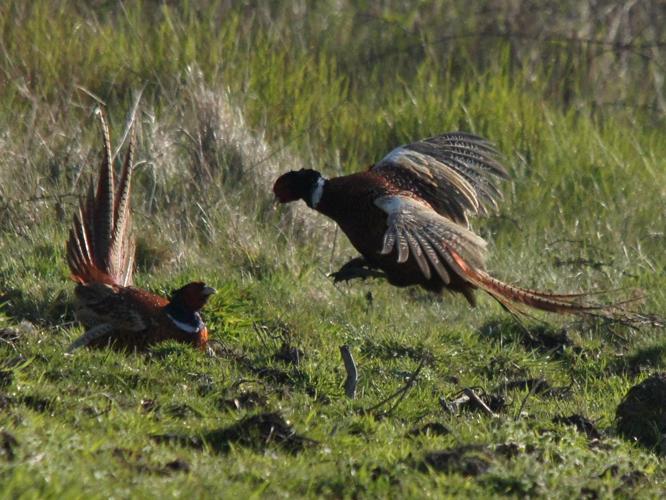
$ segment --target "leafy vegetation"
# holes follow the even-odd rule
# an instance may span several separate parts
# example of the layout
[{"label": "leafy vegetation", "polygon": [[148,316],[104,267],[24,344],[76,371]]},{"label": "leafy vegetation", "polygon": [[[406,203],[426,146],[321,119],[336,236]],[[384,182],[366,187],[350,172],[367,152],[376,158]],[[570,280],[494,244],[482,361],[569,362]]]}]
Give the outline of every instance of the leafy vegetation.
[{"label": "leafy vegetation", "polygon": [[[658,496],[666,481],[663,457],[616,434],[615,409],[631,386],[666,367],[664,331],[650,327],[637,332],[618,326],[546,316],[521,328],[489,299],[471,311],[463,300],[398,289],[373,281],[335,287],[327,275],[355,253],[332,225],[303,207],[274,208],[269,187],[279,172],[312,165],[332,176],[366,167],[398,144],[447,130],[469,130],[495,140],[513,174],[499,213],[474,225],[493,245],[490,268],[501,277],[523,285],[553,289],[643,289],[643,310],[666,316],[665,202],[666,164],[663,9],[658,2],[476,2],[238,2],[9,1],[0,3],[0,479],[6,497],[282,495],[347,497],[360,496]],[[219,288],[205,315],[216,344],[213,358],[175,344],[160,345],[145,356],[90,350],[65,358],[64,347],[81,332],[73,316],[63,248],[73,207],[99,160],[99,133],[91,111],[101,101],[110,113],[115,144],[121,140],[126,114],[141,91],[138,170],[133,199],[138,240],[137,284],[163,294],[196,277]],[[356,400],[345,398],[339,345],[350,345],[361,376]],[[459,398],[466,387],[485,400],[496,417]]]}]

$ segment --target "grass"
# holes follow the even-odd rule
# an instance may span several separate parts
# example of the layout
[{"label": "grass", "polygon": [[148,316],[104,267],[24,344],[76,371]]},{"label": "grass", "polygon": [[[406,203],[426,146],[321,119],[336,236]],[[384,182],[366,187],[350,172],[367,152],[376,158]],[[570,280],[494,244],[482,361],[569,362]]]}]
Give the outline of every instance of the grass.
[{"label": "grass", "polygon": [[[614,410],[630,387],[666,366],[663,330],[647,328],[635,333],[615,326],[548,317],[546,324],[530,323],[531,339],[489,299],[471,311],[462,299],[397,289],[376,281],[336,287],[326,275],[355,253],[333,226],[304,207],[273,208],[269,188],[279,172],[310,165],[332,176],[366,167],[398,144],[447,130],[465,129],[491,138],[504,153],[513,175],[499,213],[474,224],[492,245],[491,269],[500,277],[529,286],[557,289],[644,289],[646,311],[666,315],[666,268],[663,220],[666,144],[659,47],[629,50],[620,44],[654,44],[660,24],[647,1],[624,16],[610,8],[602,18],[570,15],[576,3],[553,6],[550,16],[526,2],[516,11],[494,11],[483,2],[477,11],[458,1],[370,4],[343,1],[337,5],[286,2],[228,7],[225,2],[193,1],[176,6],[160,2],[4,2],[0,8],[0,231],[0,476],[5,497],[310,496],[659,496],[666,480],[662,457],[617,435]],[[74,319],[63,249],[71,212],[100,154],[91,94],[108,105],[115,142],[120,140],[127,110],[141,88],[139,159],[133,202],[138,240],[137,285],[162,293],[199,277],[221,290],[204,312],[219,354],[211,358],[178,345],[160,345],[144,356],[91,350],[64,358],[63,350],[81,331]],[[468,408],[450,415],[441,407],[466,387],[504,400],[497,419]],[[302,449],[276,432],[269,444],[247,416],[277,412],[307,439]],[[344,373],[338,347],[349,344],[361,371],[357,400],[344,397]],[[602,436],[596,439],[555,419],[576,414],[589,418]],[[419,375],[403,399],[366,412],[405,385],[420,365]],[[612,44],[565,42],[572,31]],[[544,379],[552,391],[529,390],[535,379]],[[283,346],[302,352],[295,364]]]}]

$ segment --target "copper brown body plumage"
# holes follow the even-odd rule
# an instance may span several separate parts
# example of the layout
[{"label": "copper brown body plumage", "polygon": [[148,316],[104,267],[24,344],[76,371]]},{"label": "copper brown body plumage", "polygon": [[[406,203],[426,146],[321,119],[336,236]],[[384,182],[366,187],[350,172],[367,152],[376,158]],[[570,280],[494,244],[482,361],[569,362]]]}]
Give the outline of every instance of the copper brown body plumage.
[{"label": "copper brown body plumage", "polygon": [[347,263],[333,275],[336,281],[381,276],[396,286],[417,285],[436,293],[446,290],[463,294],[472,307],[476,304],[475,291],[480,288],[513,312],[526,312],[525,306],[555,313],[568,313],[640,322],[644,317],[627,311],[620,304],[600,305],[587,302],[587,294],[558,294],[522,288],[502,282],[485,271],[486,241],[470,229],[468,216],[483,215],[497,208],[501,195],[496,182],[509,177],[494,146],[484,139],[467,133],[455,132],[434,137],[396,148],[380,161],[364,172],[328,179],[314,170],[304,169],[283,174],[274,184],[274,194],[282,204],[301,199],[309,206],[334,220],[361,255]]},{"label": "copper brown body plumage", "polygon": [[103,112],[99,110],[103,142],[103,158],[96,187],[91,181],[86,198],[81,200],[78,212],[74,215],[67,245],[67,260],[72,278],[77,284],[75,291],[75,314],[87,331],[70,346],[70,351],[83,346],[101,347],[109,345],[118,349],[140,350],[158,342],[170,339],[190,344],[202,349],[207,346],[208,332],[199,312],[215,290],[201,282],[190,283],[175,291],[169,299],[132,286],[135,246],[131,230],[130,192],[133,169],[134,134],[131,130],[128,149],[118,180],[114,173],[109,131]]}]

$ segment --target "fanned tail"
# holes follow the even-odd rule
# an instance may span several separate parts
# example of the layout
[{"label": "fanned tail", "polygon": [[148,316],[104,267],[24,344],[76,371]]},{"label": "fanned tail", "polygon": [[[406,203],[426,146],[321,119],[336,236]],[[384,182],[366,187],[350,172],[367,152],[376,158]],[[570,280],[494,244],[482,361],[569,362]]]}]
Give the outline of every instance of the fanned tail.
[{"label": "fanned tail", "polygon": [[134,251],[134,240],[131,234],[130,192],[135,140],[132,124],[129,145],[121,172],[117,192],[115,188],[115,180],[109,130],[103,111],[100,109],[98,114],[100,118],[103,144],[103,157],[96,189],[91,181],[86,198],[80,200],[79,211],[75,213],[67,244],[67,259],[73,280],[79,283],[87,283],[96,282],[126,286],[132,282]]},{"label": "fanned tail", "polygon": [[457,267],[456,271],[471,283],[485,291],[511,312],[522,314],[527,314],[526,306],[538,310],[560,314],[570,314],[611,320],[631,327],[648,326],[665,327],[666,323],[663,319],[653,315],[646,315],[629,310],[626,306],[641,299],[641,297],[634,298],[609,304],[603,304],[591,303],[586,300],[593,294],[587,293],[575,293],[569,294],[553,293],[524,288],[505,283],[491,276],[484,271],[472,268],[454,250],[448,250]]}]

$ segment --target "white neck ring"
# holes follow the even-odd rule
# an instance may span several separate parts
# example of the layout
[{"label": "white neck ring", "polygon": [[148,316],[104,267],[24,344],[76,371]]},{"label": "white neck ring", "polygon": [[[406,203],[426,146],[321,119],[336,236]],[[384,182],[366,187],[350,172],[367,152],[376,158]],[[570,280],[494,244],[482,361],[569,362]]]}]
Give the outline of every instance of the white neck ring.
[{"label": "white neck ring", "polygon": [[316,185],[312,193],[310,201],[310,206],[315,209],[321,200],[323,193],[324,186],[326,181],[323,177],[319,177],[317,181]]}]

